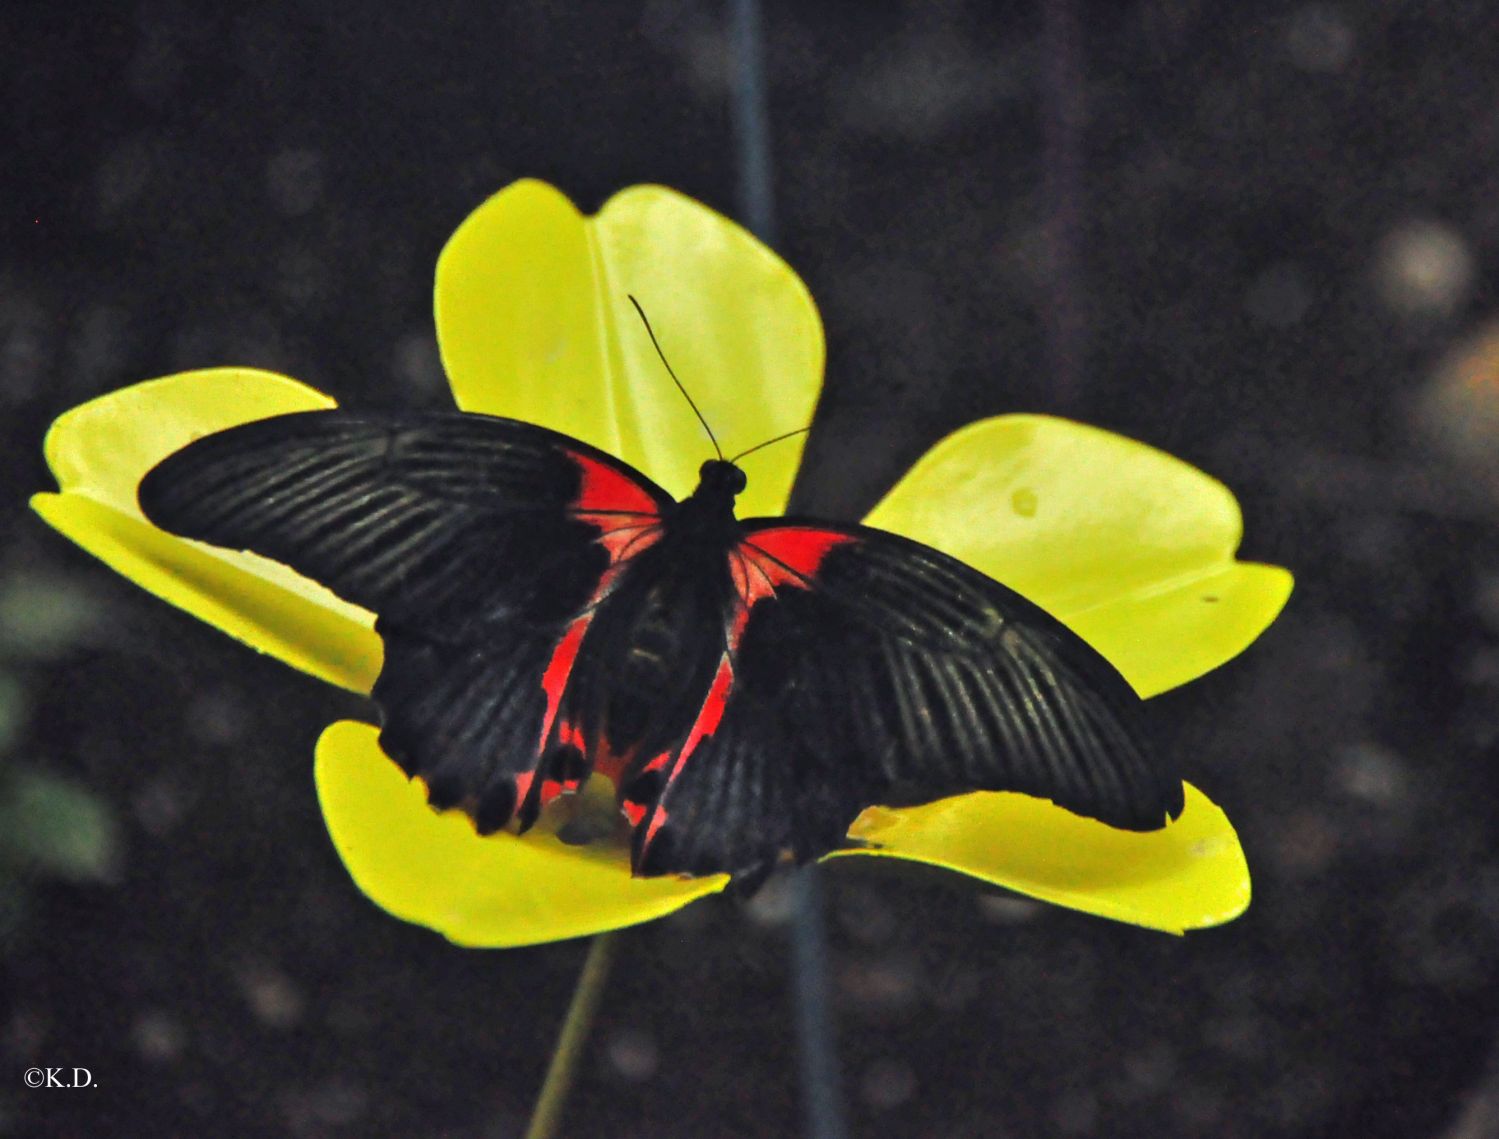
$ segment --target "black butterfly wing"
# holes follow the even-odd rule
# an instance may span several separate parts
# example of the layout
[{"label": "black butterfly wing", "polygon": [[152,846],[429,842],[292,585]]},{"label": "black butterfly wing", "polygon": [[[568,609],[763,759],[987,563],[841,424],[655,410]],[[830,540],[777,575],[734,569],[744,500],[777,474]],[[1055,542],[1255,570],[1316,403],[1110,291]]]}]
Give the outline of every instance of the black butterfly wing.
[{"label": "black butterfly wing", "polygon": [[377,614],[386,660],[373,694],[383,713],[382,746],[409,774],[424,778],[433,805],[467,809],[483,832],[500,828],[517,812],[528,826],[547,799],[578,784],[588,763],[557,712],[589,613],[623,564],[653,541],[671,497],[620,461],[567,436],[515,421],[469,414],[378,414],[330,411],[289,415],[258,421],[201,439],[164,460],[142,482],[138,497],[148,519],[173,533],[274,558]]},{"label": "black butterfly wing", "polygon": [[1139,723],[1140,700],[1114,668],[1055,618],[980,572],[931,548],[869,528],[753,520],[731,558],[741,605],[727,627],[725,691],[708,713],[714,729],[656,794],[656,835],[637,834],[637,865],[643,872],[728,870],[751,875],[764,870],[783,850],[804,861],[835,849],[862,808],[877,803],[917,803],[977,789],[1023,791],[1123,829],[1158,829],[1184,806],[1181,779],[1143,746]]}]

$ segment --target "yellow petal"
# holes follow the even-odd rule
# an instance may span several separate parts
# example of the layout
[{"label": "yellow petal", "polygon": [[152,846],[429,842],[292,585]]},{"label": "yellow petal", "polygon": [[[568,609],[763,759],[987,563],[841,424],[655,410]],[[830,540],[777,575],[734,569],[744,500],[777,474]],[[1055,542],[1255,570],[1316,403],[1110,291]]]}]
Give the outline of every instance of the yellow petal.
[{"label": "yellow petal", "polygon": [[1141,833],[1124,831],[1066,812],[1045,801],[1018,794],[979,792],[910,808],[869,808],[856,821],[849,836],[876,845],[838,853],[897,857],[948,868],[1050,902],[1116,920],[1174,933],[1225,923],[1242,913],[1250,901],[1250,880],[1242,849],[1225,813],[1188,783],[1185,810],[1163,830]]},{"label": "yellow petal", "polygon": [[1016,415],[986,420],[961,429],[932,447],[873,510],[865,522],[939,548],[1010,586],[1069,624],[1120,669],[1142,696],[1154,695],[1198,676],[1241,653],[1275,617],[1290,594],[1291,576],[1281,568],[1235,562],[1243,522],[1233,494],[1217,480],[1164,452],[1107,431],[1048,416]]},{"label": "yellow petal", "polygon": [[317,745],[316,776],[324,817],[335,846],[357,885],[372,901],[396,917],[432,928],[460,945],[509,947],[578,937],[654,919],[727,885],[727,875],[702,878],[632,878],[626,851],[607,845],[573,846],[538,828],[521,839],[505,832],[480,838],[467,817],[455,811],[438,814],[427,805],[420,782],[409,780],[380,750],[376,727],[346,720],[328,727]]},{"label": "yellow petal", "polygon": [[135,498],[140,479],[154,464],[198,437],[277,414],[332,407],[330,398],[289,378],[250,369],[224,368],[175,375],[113,392],[69,411],[54,422],[44,447],[61,492],[34,495],[32,505],[45,521],[135,583],[257,649],[326,680],[357,691],[368,691],[379,670],[382,652],[371,615],[281,565],[255,555],[225,551],[165,534],[144,520]]},{"label": "yellow petal", "polygon": [[1292,589],[1292,576],[1280,567],[1230,561],[1214,570],[1190,576],[1164,587],[1161,592],[1127,595],[1090,609],[1062,614],[1069,626],[1108,658],[1145,698],[1193,680],[1238,655],[1262,633],[1283,607]]},{"label": "yellow petal", "polygon": [[[633,294],[643,306],[673,367],[729,455],[810,423],[820,387],[824,348],[820,319],[805,287],[790,267],[740,227],[689,198],[659,186],[638,186],[614,195],[594,218],[585,218],[562,193],[544,183],[523,180],[496,194],[461,225],[439,257],[435,318],[443,357],[459,407],[534,422],[585,440],[639,468],[678,498],[693,490],[701,461],[713,456],[712,444],[661,363],[627,296]],[[737,503],[741,517],[782,512],[804,445],[798,436],[745,459],[749,486]]]}]

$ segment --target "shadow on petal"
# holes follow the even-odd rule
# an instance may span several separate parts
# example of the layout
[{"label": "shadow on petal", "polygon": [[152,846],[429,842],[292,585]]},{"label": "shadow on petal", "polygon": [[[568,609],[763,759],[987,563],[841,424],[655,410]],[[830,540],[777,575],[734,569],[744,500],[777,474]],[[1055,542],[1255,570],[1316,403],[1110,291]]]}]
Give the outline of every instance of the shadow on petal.
[{"label": "shadow on petal", "polygon": [[362,892],[392,915],[433,929],[466,946],[512,947],[584,936],[661,917],[702,896],[723,890],[729,878],[632,878],[626,848],[607,844],[569,845],[539,827],[522,838],[504,832],[480,838],[467,816],[455,811],[438,813],[427,805],[421,783],[409,779],[380,750],[375,726],[344,720],[328,727],[317,744],[316,779],[325,820],[337,851]]},{"label": "shadow on petal", "polygon": [[1064,617],[1067,624],[1115,665],[1141,696],[1147,698],[1189,682],[1241,654],[1272,623],[1291,595],[1293,576],[1281,567],[1252,563],[1232,562],[1212,570],[1164,585],[1159,591],[1139,591]]},{"label": "shadow on petal", "polygon": [[1050,416],[1016,415],[984,420],[956,431],[931,448],[872,511],[865,522],[941,549],[1016,590],[1068,624],[1116,666],[1142,696],[1154,695],[1194,678],[1238,655],[1271,623],[1289,597],[1292,577],[1283,569],[1236,562],[1234,556],[1243,533],[1239,506],[1227,487],[1194,467],[1155,448],[1100,429]]},{"label": "shadow on petal", "polygon": [[1251,888],[1247,867],[1237,836],[1223,812],[1192,785],[1186,784],[1186,807],[1177,820],[1160,830],[1142,833],[1119,830],[1070,813],[1044,800],[1012,793],[979,792],[910,808],[869,808],[854,823],[849,837],[870,844],[870,848],[841,851],[831,857],[858,855],[902,858],[940,866],[1050,902],[1108,918],[1173,933],[1221,924],[1239,916],[1249,904]]},{"label": "shadow on petal", "polygon": [[146,522],[135,499],[140,480],[157,462],[199,437],[269,416],[332,407],[332,399],[287,377],[250,369],[224,368],[181,374],[135,385],[85,403],[58,418],[46,438],[46,455],[61,493],[35,495],[30,503],[46,522],[140,586],[253,647],[320,678],[358,692],[367,692],[379,670],[382,653],[371,614],[339,599],[323,587],[268,559],[179,539]]}]

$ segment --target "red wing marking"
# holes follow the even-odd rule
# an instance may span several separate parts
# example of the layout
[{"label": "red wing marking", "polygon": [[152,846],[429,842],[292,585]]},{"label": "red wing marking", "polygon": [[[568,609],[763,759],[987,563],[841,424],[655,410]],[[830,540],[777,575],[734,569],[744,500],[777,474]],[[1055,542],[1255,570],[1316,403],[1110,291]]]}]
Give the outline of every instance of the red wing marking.
[{"label": "red wing marking", "polygon": [[729,551],[729,567],[738,602],[728,637],[728,652],[723,656],[706,697],[679,750],[656,755],[640,769],[641,775],[668,768],[652,805],[625,798],[621,802],[621,809],[634,828],[645,827],[635,857],[637,868],[643,861],[651,843],[669,817],[665,803],[673,783],[703,740],[714,734],[722,721],[733,686],[734,678],[731,654],[737,646],[755,603],[772,596],[782,586],[809,589],[823,560],[831,549],[856,539],[855,535],[806,527],[787,526],[758,531]]},{"label": "red wing marking", "polygon": [[[639,858],[643,860],[646,850],[669,816],[664,804],[673,782],[703,740],[714,734],[722,720],[734,679],[730,658],[725,654],[722,658],[705,700],[681,747],[675,754],[665,753],[652,759],[643,770],[648,771],[664,767],[670,760],[670,769],[650,811],[645,833],[639,849]],[[627,801],[623,805],[627,817],[637,828],[645,818],[645,807]]]},{"label": "red wing marking", "polygon": [[703,739],[715,732],[722,719],[734,678],[730,658],[725,654],[721,659],[717,672],[702,707],[677,756],[667,780],[668,786]]},{"label": "red wing marking", "polygon": [[564,451],[568,458],[579,467],[582,475],[581,487],[570,507],[575,513],[586,514],[594,512],[659,516],[660,505],[652,495],[638,483],[609,464],[573,451]]},{"label": "red wing marking", "polygon": [[663,752],[652,759],[642,767],[642,773],[654,771],[662,769],[670,762],[671,756],[671,752]]},{"label": "red wing marking", "polygon": [[[542,678],[542,686],[548,702],[537,747],[538,754],[544,751],[550,737],[562,696],[576,660],[577,653],[593,616],[589,613],[574,620],[555,648]],[[561,730],[570,737],[563,742],[572,742],[579,735],[573,725],[564,725]]]},{"label": "red wing marking", "polygon": [[[606,742],[601,742],[597,749],[593,764],[593,772],[609,779],[616,789],[620,789],[622,776],[628,765],[633,753],[623,755],[617,754],[610,750]],[[577,738],[581,741],[581,733]]]},{"label": "red wing marking", "polygon": [[730,553],[730,567],[734,585],[740,601],[729,635],[730,647],[737,647],[752,608],[759,600],[772,596],[780,586],[808,589],[824,558],[835,547],[857,539],[855,535],[807,527],[787,526],[758,531],[741,541]]},{"label": "red wing marking", "polygon": [[[620,808],[632,827],[638,828],[652,806],[651,801],[631,798],[629,786],[622,782],[617,784],[620,790]],[[666,751],[656,755],[641,767],[638,774],[642,776],[650,773],[663,771],[672,760],[672,752]],[[655,801],[659,805],[660,794],[664,787],[664,777],[655,793]]]},{"label": "red wing marking", "polygon": [[[547,703],[536,747],[538,762],[553,753],[554,747],[575,749],[586,760],[590,751],[578,724],[557,717],[582,643],[592,618],[594,606],[611,590],[623,565],[658,540],[661,532],[660,503],[640,484],[608,463],[575,451],[565,450],[566,457],[577,466],[581,476],[579,490],[567,508],[573,517],[598,528],[597,542],[606,549],[610,563],[601,576],[584,614],[573,620],[555,647],[541,679]],[[523,831],[541,810],[561,794],[576,791],[584,776],[559,777],[555,772],[532,770],[515,775],[516,809]],[[617,782],[621,762],[608,772]]]},{"label": "red wing marking", "polygon": [[[557,723],[558,710],[580,646],[592,619],[592,612],[573,621],[557,644],[542,677],[542,687],[546,697],[546,708],[536,747],[537,763],[546,756],[553,738],[561,745],[575,747],[586,756],[581,734],[575,725],[565,721]],[[562,792],[576,790],[580,780],[575,778],[559,780],[544,772],[538,786],[535,767],[514,776],[515,810],[522,832],[529,828],[538,813]]]},{"label": "red wing marking", "polygon": [[660,518],[655,515],[596,513],[578,513],[575,517],[598,528],[601,533],[596,540],[604,546],[610,557],[610,570],[617,568],[619,564],[633,557],[656,542],[660,535]]},{"label": "red wing marking", "polygon": [[774,594],[774,580],[765,565],[767,558],[749,549],[742,543],[730,551],[730,569],[736,594],[742,606],[747,609],[759,600]]},{"label": "red wing marking", "polygon": [[526,771],[517,774],[514,779],[517,813],[520,807],[527,801],[531,787],[535,778],[535,771]]},{"label": "red wing marking", "polygon": [[587,750],[581,730],[578,726],[568,721],[565,721],[558,726],[557,733],[558,744],[565,746],[571,746],[586,754]]},{"label": "red wing marking", "polygon": [[620,566],[655,543],[661,534],[660,503],[636,481],[610,465],[574,451],[564,451],[582,475],[579,491],[568,507],[572,516],[597,528],[600,533],[596,540],[606,548],[611,564],[601,579],[590,604],[596,603],[611,590]]},{"label": "red wing marking", "polygon": [[739,543],[739,550],[764,570],[772,589],[784,584],[806,588],[830,550],[857,539],[856,535],[809,527],[787,526],[756,531]]},{"label": "red wing marking", "polygon": [[650,815],[651,816],[640,849],[640,858],[642,862],[651,843],[658,832],[668,819],[668,812],[659,797]]}]

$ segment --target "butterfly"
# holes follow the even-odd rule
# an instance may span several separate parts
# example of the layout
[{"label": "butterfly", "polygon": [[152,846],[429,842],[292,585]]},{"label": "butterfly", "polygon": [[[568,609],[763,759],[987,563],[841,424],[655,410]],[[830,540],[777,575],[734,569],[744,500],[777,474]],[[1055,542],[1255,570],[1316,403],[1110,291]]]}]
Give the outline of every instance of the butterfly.
[{"label": "butterfly", "polygon": [[804,863],[844,845],[851,822],[868,806],[920,803],[975,790],[1023,791],[1118,828],[1156,830],[1183,810],[1182,779],[1144,745],[1139,697],[1104,658],[1052,616],[1002,584],[945,553],[880,529],[796,517],[736,518],[733,503],[747,483],[743,469],[721,456],[703,463],[695,491],[679,502],[639,471],[582,441],[530,423],[479,414],[328,410],[266,418],[199,439],[153,467],[137,492],[145,517],[173,534],[276,559],[375,614],[385,660],[371,695],[381,714],[380,746],[410,777],[422,779],[432,807],[466,811],[480,834],[528,830],[547,806],[597,773],[609,777],[629,831],[635,875],[726,873],[755,884],[785,857]]}]

